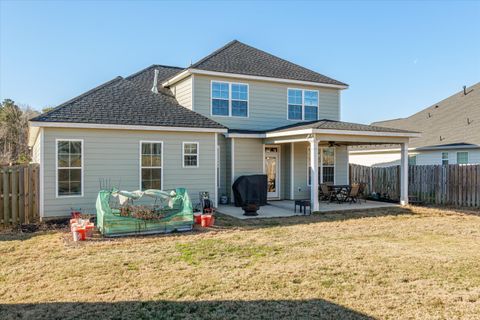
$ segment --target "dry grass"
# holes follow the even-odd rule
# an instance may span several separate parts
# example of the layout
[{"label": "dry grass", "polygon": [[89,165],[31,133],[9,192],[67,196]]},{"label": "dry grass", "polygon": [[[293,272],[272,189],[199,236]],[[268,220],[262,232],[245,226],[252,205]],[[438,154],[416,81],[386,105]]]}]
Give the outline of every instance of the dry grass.
[{"label": "dry grass", "polygon": [[471,212],[410,207],[406,209],[393,208],[367,212],[355,212],[276,219],[241,221],[224,216],[220,217],[217,229],[165,236],[134,237],[110,240],[99,240],[76,244],[69,241],[67,231],[52,231],[29,234],[9,233],[0,234],[0,319],[34,318],[187,319],[205,318],[219,319],[329,318],[334,319],[480,319],[480,216],[478,211]]}]

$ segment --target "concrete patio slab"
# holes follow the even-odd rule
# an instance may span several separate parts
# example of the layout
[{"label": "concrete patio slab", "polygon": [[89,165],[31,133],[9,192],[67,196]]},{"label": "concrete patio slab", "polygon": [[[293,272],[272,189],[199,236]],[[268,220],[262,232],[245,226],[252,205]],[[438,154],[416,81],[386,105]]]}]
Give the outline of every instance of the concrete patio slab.
[{"label": "concrete patio slab", "polygon": [[[219,205],[217,211],[220,213],[232,216],[239,219],[266,218],[283,217],[287,217],[304,214],[299,212],[299,209],[297,205],[297,213],[294,212],[294,201],[290,200],[279,200],[275,201],[268,201],[269,205],[263,206],[258,210],[258,216],[244,216],[243,211],[240,207],[236,207],[232,205]],[[330,203],[320,202],[320,212],[330,212],[350,210],[360,210],[381,208],[388,207],[398,207],[399,204],[380,202],[372,201],[363,202],[359,203],[350,204],[346,203],[337,204],[339,203]],[[309,212],[308,207],[307,209],[307,215]]]}]

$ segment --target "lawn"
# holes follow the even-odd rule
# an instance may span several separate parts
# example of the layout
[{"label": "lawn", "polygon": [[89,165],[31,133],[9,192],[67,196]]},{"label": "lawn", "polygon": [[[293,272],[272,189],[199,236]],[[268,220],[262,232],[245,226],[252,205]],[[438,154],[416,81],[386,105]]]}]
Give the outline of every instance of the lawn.
[{"label": "lawn", "polygon": [[275,219],[241,221],[220,215],[217,228],[164,236],[130,237],[110,240],[98,239],[81,243],[72,243],[66,230],[56,230],[24,234],[0,232],[0,319],[66,319],[198,319],[299,319],[303,318],[332,319],[480,319],[480,211],[475,212],[409,207]]}]

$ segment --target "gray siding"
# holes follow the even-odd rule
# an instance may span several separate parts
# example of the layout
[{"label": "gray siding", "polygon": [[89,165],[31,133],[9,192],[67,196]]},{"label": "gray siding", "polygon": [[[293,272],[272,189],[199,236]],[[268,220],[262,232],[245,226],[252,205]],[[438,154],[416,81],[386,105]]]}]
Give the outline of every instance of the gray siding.
[{"label": "gray siding", "polygon": [[347,146],[341,146],[335,148],[335,183],[338,184],[348,184],[349,182],[349,174],[348,153]]},{"label": "gray siding", "polygon": [[[319,90],[319,119],[326,119],[339,120],[340,112],[340,91],[336,89],[322,88],[307,86],[292,85],[261,81],[248,81],[241,79],[224,78],[195,75],[194,80],[194,98],[193,109],[198,112],[211,118],[218,122],[223,124],[232,129],[264,130],[294,123],[298,121],[287,120],[287,88],[293,88]],[[231,117],[211,116],[211,80],[246,83],[249,85],[249,118],[235,117]]]},{"label": "gray siding", "polygon": [[307,149],[309,145],[307,142],[300,142],[294,144],[294,199],[306,199],[310,198],[310,189],[307,185]]},{"label": "gray siding", "polygon": [[[141,140],[163,141],[163,189],[169,189],[179,187],[186,187],[194,204],[198,203],[198,192],[203,191],[209,191],[213,201],[215,194],[215,142],[214,133],[158,132],[145,131],[72,129],[58,128],[46,128],[44,136],[44,200],[44,217],[51,217],[68,215],[71,207],[81,208],[85,211],[95,213],[95,202],[99,188],[99,179],[110,179],[113,185],[125,190],[136,190],[140,189],[139,174],[139,149]],[[55,139],[63,139],[84,139],[84,197],[57,198],[55,192]],[[199,141],[200,155],[198,168],[182,168],[182,141]]]},{"label": "gray siding", "polygon": [[281,181],[282,199],[290,199],[291,197],[290,190],[291,192],[291,145],[287,143],[288,144],[282,144],[282,148],[281,154],[282,152],[281,163]]},{"label": "gray siding", "polygon": [[234,153],[234,166],[235,164],[234,173],[234,180],[240,176],[244,175],[255,174],[263,174],[263,143],[262,139],[236,138],[234,141],[235,150]]},{"label": "gray siding", "polygon": [[179,82],[170,88],[173,93],[179,104],[189,109],[192,109],[192,85],[193,77],[189,77]]}]

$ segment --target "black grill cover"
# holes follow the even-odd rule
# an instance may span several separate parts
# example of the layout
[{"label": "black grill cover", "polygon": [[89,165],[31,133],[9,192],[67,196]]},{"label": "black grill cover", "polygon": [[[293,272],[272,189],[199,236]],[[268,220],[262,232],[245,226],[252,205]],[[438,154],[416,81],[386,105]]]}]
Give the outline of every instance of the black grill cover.
[{"label": "black grill cover", "polygon": [[260,206],[267,205],[267,175],[255,175],[241,176],[237,178],[232,187],[236,207],[241,207],[250,203],[254,203]]}]

